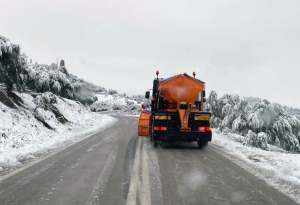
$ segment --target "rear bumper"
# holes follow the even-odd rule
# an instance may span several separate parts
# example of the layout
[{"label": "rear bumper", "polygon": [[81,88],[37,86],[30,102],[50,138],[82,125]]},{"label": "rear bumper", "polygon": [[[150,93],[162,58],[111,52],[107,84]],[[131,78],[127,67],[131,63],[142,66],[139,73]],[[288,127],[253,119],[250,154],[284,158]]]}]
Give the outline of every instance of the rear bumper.
[{"label": "rear bumper", "polygon": [[155,141],[211,141],[212,137],[212,132],[204,132],[192,131],[190,132],[179,132],[175,134],[169,134],[166,132],[155,132],[153,133],[153,137]]}]

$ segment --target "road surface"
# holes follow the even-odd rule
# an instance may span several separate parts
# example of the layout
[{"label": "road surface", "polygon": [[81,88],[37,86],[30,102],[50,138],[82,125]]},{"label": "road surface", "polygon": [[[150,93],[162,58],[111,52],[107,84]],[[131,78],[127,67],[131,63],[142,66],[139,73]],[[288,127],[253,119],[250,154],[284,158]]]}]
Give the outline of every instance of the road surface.
[{"label": "road surface", "polygon": [[168,205],[191,204],[222,204],[226,205],[235,204],[259,204],[276,204],[281,205],[296,204],[291,199],[276,190],[224,157],[211,145],[202,150],[197,149],[196,143],[165,143],[154,149],[148,138],[137,137],[137,117],[118,116],[119,121],[112,127],[102,132],[96,134],[62,150],[32,165],[28,165],[24,170],[0,178],[0,205],[48,205],[101,204],[108,205],[112,204],[143,205],[153,204],[157,205],[164,204]]}]

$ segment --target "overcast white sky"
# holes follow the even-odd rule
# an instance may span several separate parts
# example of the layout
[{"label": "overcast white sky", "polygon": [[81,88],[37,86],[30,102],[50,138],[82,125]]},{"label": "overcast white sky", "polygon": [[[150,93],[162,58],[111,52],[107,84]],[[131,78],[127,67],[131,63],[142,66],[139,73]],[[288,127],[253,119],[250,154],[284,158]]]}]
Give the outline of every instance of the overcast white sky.
[{"label": "overcast white sky", "polygon": [[21,45],[22,52],[26,53],[35,62],[47,64],[55,62],[57,58],[65,60],[66,66],[70,72],[95,84],[130,95],[135,94],[142,94],[151,87],[156,69],[160,71],[160,77],[169,77],[174,74],[196,72],[198,78],[206,82],[207,91],[215,90],[220,98],[225,93],[249,97],[260,97],[289,106],[300,107],[300,0],[209,0],[166,0],[137,1],[127,0],[87,0],[83,1],[65,0],[0,0],[0,35],[7,37],[13,42]]}]

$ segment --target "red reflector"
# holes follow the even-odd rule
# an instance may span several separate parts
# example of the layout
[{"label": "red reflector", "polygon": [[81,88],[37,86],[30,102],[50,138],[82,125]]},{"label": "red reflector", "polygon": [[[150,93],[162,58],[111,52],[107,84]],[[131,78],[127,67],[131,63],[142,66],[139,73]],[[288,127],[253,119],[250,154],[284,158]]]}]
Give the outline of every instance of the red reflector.
[{"label": "red reflector", "polygon": [[205,132],[206,128],[205,130],[205,127],[198,127],[198,131],[203,132]]},{"label": "red reflector", "polygon": [[154,126],[153,130],[154,129],[156,131],[165,131],[166,129],[166,127],[162,126]]},{"label": "red reflector", "polygon": [[212,127],[210,126],[211,127],[206,127],[206,131],[212,132]]},{"label": "red reflector", "polygon": [[211,132],[212,131],[212,127],[208,126],[210,127],[206,127],[203,126],[199,127],[198,126],[198,131],[203,132]]}]

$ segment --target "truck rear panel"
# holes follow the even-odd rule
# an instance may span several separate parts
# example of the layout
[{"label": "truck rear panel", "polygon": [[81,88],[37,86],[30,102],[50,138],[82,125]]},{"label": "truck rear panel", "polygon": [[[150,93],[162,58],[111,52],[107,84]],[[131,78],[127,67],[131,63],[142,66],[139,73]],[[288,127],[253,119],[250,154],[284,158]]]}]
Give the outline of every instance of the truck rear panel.
[{"label": "truck rear panel", "polygon": [[149,129],[151,129],[153,133],[153,139],[156,141],[211,141],[212,137],[212,133],[211,131],[209,119],[211,114],[208,112],[191,112],[189,115],[188,127],[190,127],[192,131],[187,131],[183,132],[179,130],[180,126],[180,121],[179,117],[178,112],[153,112],[150,120],[153,122],[149,124],[153,126]]}]

